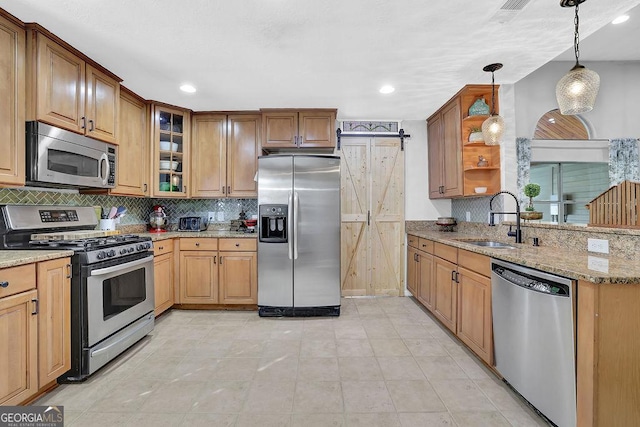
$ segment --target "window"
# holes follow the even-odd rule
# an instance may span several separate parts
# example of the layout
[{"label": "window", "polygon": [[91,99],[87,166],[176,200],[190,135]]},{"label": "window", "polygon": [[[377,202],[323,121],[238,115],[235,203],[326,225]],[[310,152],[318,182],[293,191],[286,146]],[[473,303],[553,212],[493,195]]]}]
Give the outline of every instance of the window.
[{"label": "window", "polygon": [[542,192],[533,201],[536,210],[543,212],[543,220],[547,222],[558,223],[587,224],[589,220],[589,212],[585,205],[601,193],[609,188],[609,169],[607,163],[565,163],[532,163],[530,170],[530,182],[539,184]]}]

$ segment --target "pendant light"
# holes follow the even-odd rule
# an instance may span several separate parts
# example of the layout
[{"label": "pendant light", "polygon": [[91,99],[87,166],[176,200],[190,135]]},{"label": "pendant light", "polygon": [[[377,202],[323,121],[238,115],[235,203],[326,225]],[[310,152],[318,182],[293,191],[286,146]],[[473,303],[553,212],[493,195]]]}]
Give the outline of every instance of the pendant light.
[{"label": "pendant light", "polygon": [[486,145],[499,145],[501,141],[505,126],[503,118],[496,113],[495,108],[495,91],[494,72],[502,68],[504,64],[498,63],[494,63],[484,67],[482,71],[491,72],[492,80],[492,100],[490,117],[485,120],[482,125],[482,134]]},{"label": "pendant light", "polygon": [[587,0],[561,0],[560,5],[563,7],[575,7],[574,29],[574,50],[576,61],[575,66],[556,84],[556,97],[561,113],[565,115],[574,115],[587,112],[592,110],[599,90],[600,82],[600,76],[595,72],[590,70],[579,64],[579,4]]}]

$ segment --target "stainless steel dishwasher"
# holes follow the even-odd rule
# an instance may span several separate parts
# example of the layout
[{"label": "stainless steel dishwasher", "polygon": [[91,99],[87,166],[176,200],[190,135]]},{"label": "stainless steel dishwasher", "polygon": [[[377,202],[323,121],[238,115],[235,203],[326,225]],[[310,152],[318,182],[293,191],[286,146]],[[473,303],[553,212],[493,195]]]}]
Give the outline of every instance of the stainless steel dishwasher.
[{"label": "stainless steel dishwasher", "polygon": [[576,427],[576,386],[573,296],[575,282],[569,279],[492,258],[492,298],[493,326],[496,369],[510,385],[552,422],[560,427]]}]

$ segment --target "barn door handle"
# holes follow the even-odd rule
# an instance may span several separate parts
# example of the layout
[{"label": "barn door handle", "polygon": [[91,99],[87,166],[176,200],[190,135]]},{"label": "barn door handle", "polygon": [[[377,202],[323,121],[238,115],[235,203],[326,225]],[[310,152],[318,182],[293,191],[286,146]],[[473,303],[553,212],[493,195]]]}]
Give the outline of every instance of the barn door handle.
[{"label": "barn door handle", "polygon": [[368,209],[367,216],[367,224],[369,227],[370,223],[370,212]]}]

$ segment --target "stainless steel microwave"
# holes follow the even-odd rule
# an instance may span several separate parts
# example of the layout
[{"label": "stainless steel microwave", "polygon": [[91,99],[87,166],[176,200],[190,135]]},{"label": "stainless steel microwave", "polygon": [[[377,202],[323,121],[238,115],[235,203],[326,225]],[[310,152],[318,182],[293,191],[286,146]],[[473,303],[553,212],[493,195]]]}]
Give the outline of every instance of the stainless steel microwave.
[{"label": "stainless steel microwave", "polygon": [[26,180],[28,184],[46,186],[84,188],[115,188],[115,173],[117,165],[117,146],[87,137],[39,122],[31,121],[26,123]]}]

